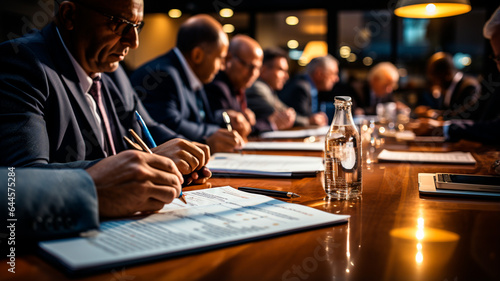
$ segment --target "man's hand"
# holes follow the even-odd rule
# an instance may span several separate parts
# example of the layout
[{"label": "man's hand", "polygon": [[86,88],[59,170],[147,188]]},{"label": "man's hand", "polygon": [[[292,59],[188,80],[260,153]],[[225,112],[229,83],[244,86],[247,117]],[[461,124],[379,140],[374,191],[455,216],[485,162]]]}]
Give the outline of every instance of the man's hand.
[{"label": "man's hand", "polygon": [[221,152],[235,152],[241,149],[245,143],[243,139],[238,132],[234,130],[230,132],[226,129],[220,129],[206,139],[212,153]]},{"label": "man's hand", "polygon": [[309,121],[310,125],[314,125],[323,126],[328,125],[328,119],[327,115],[323,112],[319,112],[310,116]]},{"label": "man's hand", "polygon": [[115,217],[132,215],[137,212],[149,212],[156,211],[162,208],[164,204],[171,202],[180,195],[183,178],[173,161],[165,157],[133,150],[127,150],[111,157],[105,158],[86,170],[92,178],[96,186],[100,216],[105,217]]},{"label": "man's hand", "polygon": [[152,149],[152,152],[169,158],[175,163],[180,172],[184,175],[188,175],[195,171],[199,170],[208,163],[210,155],[210,150],[207,146],[202,144],[181,139],[173,139],[162,144],[157,147]]},{"label": "man's hand", "polygon": [[256,123],[256,119],[255,114],[251,109],[247,108],[246,108],[243,113],[247,120],[249,122],[251,126],[254,126]]},{"label": "man's hand", "polygon": [[241,136],[246,139],[247,136],[251,133],[252,129],[251,125],[250,124],[243,113],[233,110],[228,110],[225,112],[227,112],[230,118],[232,128],[238,132],[240,136]]},{"label": "man's hand", "polygon": [[269,120],[270,122],[275,124],[276,128],[278,128],[278,130],[288,129],[292,127],[293,127],[295,120],[296,116],[296,112],[293,108],[289,108],[285,110],[279,110],[275,111],[272,115],[269,116]]},{"label": "man's hand", "polygon": [[413,131],[417,136],[432,135],[438,135],[442,136],[443,134],[443,130],[442,128],[445,122],[425,118],[421,118],[416,121],[408,124],[407,127]]}]

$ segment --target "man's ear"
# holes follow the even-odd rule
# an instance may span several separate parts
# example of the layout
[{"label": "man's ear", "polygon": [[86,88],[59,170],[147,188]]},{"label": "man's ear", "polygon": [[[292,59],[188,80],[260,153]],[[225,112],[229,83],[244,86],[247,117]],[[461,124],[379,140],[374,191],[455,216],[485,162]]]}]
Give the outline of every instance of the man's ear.
[{"label": "man's ear", "polygon": [[76,7],[75,3],[69,1],[65,1],[61,3],[59,7],[59,11],[57,15],[57,19],[59,24],[61,28],[63,28],[67,30],[72,30],[74,29],[76,13],[75,14],[76,8]]},{"label": "man's ear", "polygon": [[191,61],[195,64],[197,65],[202,63],[204,59],[205,55],[205,51],[200,47],[198,46],[194,48],[193,49],[191,52]]}]

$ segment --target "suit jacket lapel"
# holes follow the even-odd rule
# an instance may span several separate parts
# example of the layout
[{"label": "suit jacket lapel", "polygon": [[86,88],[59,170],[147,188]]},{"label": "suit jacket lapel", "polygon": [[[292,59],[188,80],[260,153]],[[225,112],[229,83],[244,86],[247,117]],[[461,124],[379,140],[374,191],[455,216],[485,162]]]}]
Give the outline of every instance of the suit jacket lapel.
[{"label": "suit jacket lapel", "polygon": [[179,81],[185,86],[181,88],[184,91],[178,95],[182,95],[185,99],[189,108],[190,108],[191,114],[189,115],[193,115],[198,123],[203,122],[200,115],[199,110],[196,104],[196,98],[195,93],[190,84],[188,79],[183,67],[179,59],[173,50],[169,52],[169,54],[172,64],[178,71],[180,77],[182,81]]},{"label": "suit jacket lapel", "polygon": [[55,48],[51,49],[54,63],[61,79],[65,85],[67,95],[72,101],[72,106],[74,111],[80,110],[83,114],[88,124],[92,130],[94,139],[91,140],[92,143],[98,143],[103,151],[104,144],[102,142],[101,138],[95,137],[101,134],[101,130],[96,121],[87,102],[86,98],[80,87],[78,77],[71,61],[67,54],[65,49],[57,33],[55,24],[51,23],[48,27],[42,30],[43,36],[47,38],[48,42],[58,42],[54,44]]}]

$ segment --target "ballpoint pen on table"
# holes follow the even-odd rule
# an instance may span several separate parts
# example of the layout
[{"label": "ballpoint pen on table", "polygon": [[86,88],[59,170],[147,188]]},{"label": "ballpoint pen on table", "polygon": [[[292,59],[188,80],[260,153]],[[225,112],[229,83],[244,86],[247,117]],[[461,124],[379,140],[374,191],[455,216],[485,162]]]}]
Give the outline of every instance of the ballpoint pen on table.
[{"label": "ballpoint pen on table", "polygon": [[229,114],[225,111],[222,112],[223,119],[226,125],[228,131],[231,132],[232,132],[232,128],[229,115],[227,115]]},{"label": "ballpoint pen on table", "polygon": [[[129,129],[129,131],[132,135],[133,137],[138,143],[143,150],[151,154],[153,154],[152,152],[147,146],[144,142],[137,134],[133,129]],[[187,202],[181,188],[181,192],[178,198],[183,202],[186,204],[187,204]],[[146,129],[147,131],[147,126]]]},{"label": "ballpoint pen on table", "polygon": [[141,127],[143,131],[144,135],[146,139],[149,143],[150,147],[153,148],[157,146],[145,123],[142,117],[138,112],[139,111],[135,111],[135,116],[136,114],[137,121]]},{"label": "ballpoint pen on table", "polygon": [[264,195],[276,197],[285,198],[296,198],[301,196],[297,194],[296,193],[283,191],[264,189],[248,187],[238,187],[238,190],[244,191],[246,192]]}]

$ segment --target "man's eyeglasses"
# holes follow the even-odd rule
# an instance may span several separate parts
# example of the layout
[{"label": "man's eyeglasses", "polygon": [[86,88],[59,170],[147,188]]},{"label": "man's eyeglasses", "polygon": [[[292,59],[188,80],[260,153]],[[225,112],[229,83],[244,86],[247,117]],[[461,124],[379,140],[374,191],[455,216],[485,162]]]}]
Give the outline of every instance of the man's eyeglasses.
[{"label": "man's eyeglasses", "polygon": [[245,67],[249,69],[250,72],[251,70],[251,72],[256,69],[259,69],[260,67],[261,66],[253,65],[255,64],[245,62],[243,59],[236,55],[233,56],[241,63],[239,64],[241,64]]},{"label": "man's eyeglasses", "polygon": [[99,10],[99,9],[92,7],[89,5],[84,3],[83,1],[71,0],[71,1],[84,7],[90,10],[92,10],[108,18],[112,23],[113,21],[112,31],[116,34],[120,36],[125,36],[129,33],[132,28],[136,29],[138,34],[144,26],[144,22],[142,21],[138,23],[134,23],[128,20],[121,17],[110,15]]},{"label": "man's eyeglasses", "polygon": [[500,64],[500,55],[495,56],[493,55],[488,56],[491,58],[489,59],[492,59],[495,63]]}]

